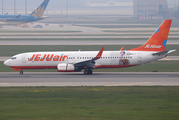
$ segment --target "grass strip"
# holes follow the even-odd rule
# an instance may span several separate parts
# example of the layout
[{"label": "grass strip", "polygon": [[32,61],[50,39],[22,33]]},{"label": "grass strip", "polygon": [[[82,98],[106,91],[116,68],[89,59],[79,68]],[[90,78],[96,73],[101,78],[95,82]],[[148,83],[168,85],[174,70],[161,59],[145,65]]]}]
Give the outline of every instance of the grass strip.
[{"label": "grass strip", "polygon": [[[98,51],[103,47],[105,48],[104,51],[117,51],[121,49],[123,47],[125,47],[124,50],[127,50],[141,46],[139,45],[0,45],[0,56],[12,56],[16,54],[27,52],[31,52],[44,51],[79,51],[77,50],[86,51]],[[166,48],[166,50],[170,50],[174,49],[179,50],[179,45],[167,45]],[[176,51],[168,55],[173,56],[179,56],[179,52]]]},{"label": "grass strip", "polygon": [[[144,64],[146,65],[141,65],[133,67],[125,68],[120,68],[104,69],[97,69],[92,71],[97,72],[179,72],[179,61],[157,61],[153,63]],[[17,72],[15,71],[11,68],[8,67],[4,65],[2,61],[0,61],[0,72]],[[42,70],[22,70],[25,72],[57,72],[57,70],[55,69],[46,69]]]},{"label": "grass strip", "polygon": [[121,86],[117,87],[89,87],[86,86],[82,87],[0,87],[0,120],[11,120],[9,119],[17,120],[67,120],[117,120],[121,119],[126,120],[164,120],[178,120],[179,116],[178,107],[179,109],[179,87],[177,86],[166,87],[158,86],[147,87],[143,86],[139,86],[125,87]]}]

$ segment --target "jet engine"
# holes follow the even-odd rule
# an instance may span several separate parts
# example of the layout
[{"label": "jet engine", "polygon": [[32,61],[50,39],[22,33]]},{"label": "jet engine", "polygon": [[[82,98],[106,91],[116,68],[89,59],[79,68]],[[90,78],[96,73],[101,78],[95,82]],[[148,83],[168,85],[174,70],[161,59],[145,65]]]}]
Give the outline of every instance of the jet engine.
[{"label": "jet engine", "polygon": [[76,70],[75,71],[75,66],[73,64],[61,63],[63,64],[58,64],[57,68],[58,72],[75,72]]},{"label": "jet engine", "polygon": [[81,70],[76,67],[72,64],[64,63],[60,64],[58,64],[57,67],[58,72],[80,72]]}]

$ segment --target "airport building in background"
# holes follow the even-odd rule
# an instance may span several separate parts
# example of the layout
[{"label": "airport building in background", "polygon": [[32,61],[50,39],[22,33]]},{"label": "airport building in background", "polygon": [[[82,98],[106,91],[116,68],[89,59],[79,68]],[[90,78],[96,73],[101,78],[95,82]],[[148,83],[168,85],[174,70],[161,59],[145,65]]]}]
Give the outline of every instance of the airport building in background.
[{"label": "airport building in background", "polygon": [[165,16],[168,11],[168,7],[167,0],[134,0],[133,3],[133,13],[135,18],[140,19],[164,19]]}]

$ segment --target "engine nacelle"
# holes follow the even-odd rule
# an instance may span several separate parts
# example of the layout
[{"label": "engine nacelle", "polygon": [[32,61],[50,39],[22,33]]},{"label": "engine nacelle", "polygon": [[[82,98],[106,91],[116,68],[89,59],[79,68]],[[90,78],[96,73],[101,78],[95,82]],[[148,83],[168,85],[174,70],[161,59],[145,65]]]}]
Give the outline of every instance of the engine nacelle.
[{"label": "engine nacelle", "polygon": [[62,64],[58,64],[57,67],[58,72],[75,72],[75,68],[73,64],[68,64],[64,63]]}]

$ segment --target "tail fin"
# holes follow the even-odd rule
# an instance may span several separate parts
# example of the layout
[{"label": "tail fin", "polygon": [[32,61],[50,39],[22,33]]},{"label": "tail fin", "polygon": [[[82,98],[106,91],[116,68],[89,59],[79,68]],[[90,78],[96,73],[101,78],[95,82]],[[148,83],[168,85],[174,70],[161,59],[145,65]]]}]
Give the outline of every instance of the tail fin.
[{"label": "tail fin", "polygon": [[164,51],[166,46],[167,41],[169,32],[170,30],[170,28],[172,21],[171,19],[167,19],[169,20],[165,20],[160,26],[153,34],[146,43],[142,46],[129,50],[130,51]]},{"label": "tail fin", "polygon": [[30,14],[31,16],[38,17],[42,17],[47,6],[49,2],[49,0],[44,0],[39,7]]}]

